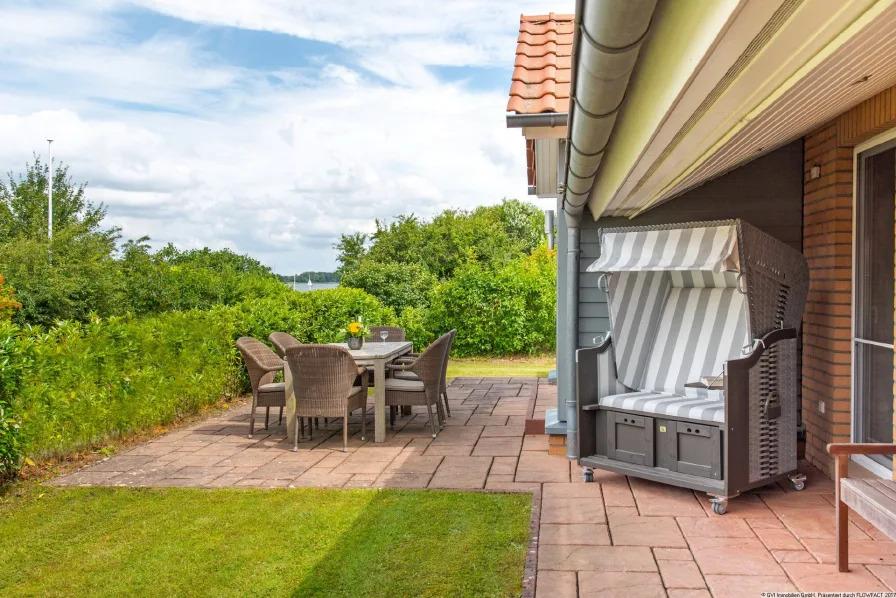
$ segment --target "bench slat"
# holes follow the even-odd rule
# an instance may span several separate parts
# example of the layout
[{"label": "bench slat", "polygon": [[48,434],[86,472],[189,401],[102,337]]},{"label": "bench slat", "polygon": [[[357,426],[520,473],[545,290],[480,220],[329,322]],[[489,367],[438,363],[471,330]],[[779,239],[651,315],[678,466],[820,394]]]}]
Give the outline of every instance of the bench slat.
[{"label": "bench slat", "polygon": [[896,541],[896,484],[885,481],[870,481],[859,479],[843,478],[841,482],[841,500],[851,508],[890,538]]}]

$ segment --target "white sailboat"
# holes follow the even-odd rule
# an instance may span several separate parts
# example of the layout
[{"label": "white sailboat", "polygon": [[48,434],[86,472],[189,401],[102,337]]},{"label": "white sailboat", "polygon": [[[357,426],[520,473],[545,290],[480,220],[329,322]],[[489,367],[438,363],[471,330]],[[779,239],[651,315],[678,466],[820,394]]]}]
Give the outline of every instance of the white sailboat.
[{"label": "white sailboat", "polygon": [[310,288],[311,286],[312,288],[313,284],[310,278],[310,275],[308,275],[308,279],[307,283]]}]

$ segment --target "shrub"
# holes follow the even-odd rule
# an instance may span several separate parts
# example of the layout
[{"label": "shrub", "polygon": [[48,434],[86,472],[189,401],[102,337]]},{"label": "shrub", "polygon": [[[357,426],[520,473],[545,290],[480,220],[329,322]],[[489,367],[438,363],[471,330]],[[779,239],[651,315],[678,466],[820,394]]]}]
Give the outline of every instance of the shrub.
[{"label": "shrub", "polygon": [[391,324],[395,322],[394,312],[384,306],[374,297],[361,290],[341,287],[334,289],[326,289],[301,293],[289,291],[285,294],[245,301],[233,307],[233,317],[236,324],[235,336],[251,336],[266,341],[269,334],[274,331],[288,332],[304,343],[327,343],[340,341],[339,330],[358,316],[363,317],[363,322],[370,325]]},{"label": "shrub", "polygon": [[413,342],[416,351],[420,351],[437,338],[427,327],[428,310],[425,308],[413,307],[409,307],[402,311],[398,319],[398,324],[405,332],[406,340]]},{"label": "shrub", "polygon": [[30,367],[32,361],[28,344],[20,342],[17,336],[19,328],[7,322],[0,322],[0,483],[14,475],[18,469],[22,456],[22,447],[20,441],[20,421],[13,410],[12,399],[16,397],[20,389],[22,373]]},{"label": "shrub", "polygon": [[198,411],[202,406],[216,402],[235,389],[237,360],[232,338],[234,325],[229,312],[219,310],[212,312],[191,311],[141,319],[131,317],[96,319],[86,324],[65,322],[46,331],[9,325],[0,332],[6,356],[11,356],[13,374],[8,378],[5,366],[2,391],[21,421],[21,448],[27,454],[39,457],[63,454],[126,433],[168,423],[180,416]]},{"label": "shrub", "polygon": [[525,353],[533,354],[553,350],[555,346],[555,316],[556,260],[554,251],[541,247],[525,258],[510,263],[495,271],[474,263],[462,267],[452,279],[438,286],[434,293],[425,328],[435,334],[454,328],[458,330],[453,352],[458,356],[479,355],[505,355]]},{"label": "shrub", "polygon": [[340,282],[341,286],[361,289],[379,299],[384,305],[393,308],[397,314],[410,307],[423,307],[428,305],[430,297],[437,280],[425,267],[415,263],[401,264],[393,262],[381,263],[368,260],[361,263],[357,268],[345,273]]},{"label": "shrub", "polygon": [[22,305],[14,299],[14,289],[11,288],[4,285],[4,279],[2,275],[0,275],[0,321],[9,321],[14,313],[22,307]]}]

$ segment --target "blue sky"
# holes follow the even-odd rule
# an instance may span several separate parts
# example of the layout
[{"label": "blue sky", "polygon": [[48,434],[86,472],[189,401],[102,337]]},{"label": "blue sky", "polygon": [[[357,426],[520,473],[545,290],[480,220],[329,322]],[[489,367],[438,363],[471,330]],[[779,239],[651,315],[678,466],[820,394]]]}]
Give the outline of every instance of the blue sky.
[{"label": "blue sky", "polygon": [[225,247],[252,254],[282,273],[334,267],[332,244],[342,232],[372,231],[374,221],[410,211],[426,217],[448,207],[467,208],[525,195],[525,161],[521,131],[505,129],[504,114],[520,13],[570,12],[574,2],[460,0],[438,3],[397,0],[364,1],[228,0],[127,0],[27,1],[0,5],[0,170],[19,172],[34,153],[45,154],[47,138],[54,138],[54,155],[69,165],[77,181],[89,181],[89,197],[108,204],[109,224],[120,226],[128,239],[148,234],[156,245],[172,242],[182,247]]}]

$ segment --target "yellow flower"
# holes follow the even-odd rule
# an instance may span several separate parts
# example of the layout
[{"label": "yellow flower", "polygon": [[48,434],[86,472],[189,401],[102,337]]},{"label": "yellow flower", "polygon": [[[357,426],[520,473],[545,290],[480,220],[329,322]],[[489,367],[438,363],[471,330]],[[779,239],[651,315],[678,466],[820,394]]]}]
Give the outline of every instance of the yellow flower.
[{"label": "yellow flower", "polygon": [[361,326],[361,324],[357,322],[353,322],[349,324],[348,328],[349,332],[353,334],[357,334],[360,330]]}]

